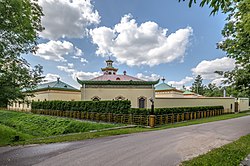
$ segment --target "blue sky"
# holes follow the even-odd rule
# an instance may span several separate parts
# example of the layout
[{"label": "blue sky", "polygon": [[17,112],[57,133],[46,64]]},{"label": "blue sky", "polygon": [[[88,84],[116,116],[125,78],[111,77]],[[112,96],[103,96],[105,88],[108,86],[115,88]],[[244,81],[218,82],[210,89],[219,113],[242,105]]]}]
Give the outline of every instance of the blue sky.
[{"label": "blue sky", "polygon": [[44,68],[44,74],[49,81],[54,80],[59,77],[64,81],[76,87],[80,86],[76,81],[76,77],[83,79],[89,79],[102,74],[100,68],[105,66],[105,61],[110,56],[115,62],[115,67],[119,68],[118,74],[126,70],[128,74],[146,80],[154,80],[160,77],[165,77],[168,83],[180,88],[183,85],[190,86],[196,75],[201,74],[205,83],[213,82],[219,85],[222,78],[213,72],[217,70],[226,71],[231,70],[234,66],[234,60],[225,57],[226,54],[216,48],[216,43],[222,40],[221,31],[225,23],[225,15],[219,13],[214,16],[209,16],[211,10],[207,7],[201,8],[194,4],[192,8],[188,8],[188,2],[179,2],[175,0],[168,1],[164,0],[155,1],[143,0],[91,0],[82,1],[80,0],[39,0],[39,4],[42,6],[45,15],[42,19],[42,23],[45,29],[40,35],[38,50],[36,54],[23,55],[32,65],[41,64]]}]

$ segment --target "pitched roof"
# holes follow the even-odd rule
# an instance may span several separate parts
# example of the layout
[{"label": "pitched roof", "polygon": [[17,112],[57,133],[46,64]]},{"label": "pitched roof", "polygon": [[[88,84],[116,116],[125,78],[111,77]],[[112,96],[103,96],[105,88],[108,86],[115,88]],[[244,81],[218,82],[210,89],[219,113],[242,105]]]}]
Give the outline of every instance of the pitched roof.
[{"label": "pitched roof", "polygon": [[154,85],[158,83],[159,81],[160,80],[152,81],[146,81],[140,80],[142,81],[130,80],[125,80],[127,81],[123,80],[124,81],[118,80],[113,81],[115,80],[110,81],[112,80],[98,80],[100,81],[96,80],[80,80],[77,78],[78,83],[82,85],[110,85]]},{"label": "pitched roof", "polygon": [[158,90],[162,91],[163,90],[173,90],[177,89],[173,87],[163,82],[163,83],[160,84],[155,86],[155,90],[157,91]]},{"label": "pitched roof", "polygon": [[190,91],[186,90],[183,94],[184,95],[193,95],[196,94]]},{"label": "pitched roof", "polygon": [[73,91],[79,91],[79,90],[70,85],[66,83],[61,81],[59,79],[56,81],[45,83],[40,84],[34,89],[32,91],[50,90],[58,90]]},{"label": "pitched roof", "polygon": [[98,77],[91,79],[93,81],[109,81],[107,80],[114,81],[145,81],[138,78],[133,77],[128,75],[104,75],[106,74],[102,75]]}]

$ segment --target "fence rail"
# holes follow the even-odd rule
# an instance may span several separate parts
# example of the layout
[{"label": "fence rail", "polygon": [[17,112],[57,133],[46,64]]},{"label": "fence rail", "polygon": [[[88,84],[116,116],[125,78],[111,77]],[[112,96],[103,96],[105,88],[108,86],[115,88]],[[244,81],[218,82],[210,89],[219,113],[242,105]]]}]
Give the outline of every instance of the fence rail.
[{"label": "fence rail", "polygon": [[[37,114],[49,115],[53,116],[66,117],[81,119],[86,120],[101,122],[120,123],[127,124],[131,124],[147,126],[151,126],[149,123],[149,115],[145,115],[123,114],[102,113],[88,112],[70,111],[48,110],[33,110],[30,112]],[[154,125],[152,126],[156,126],[173,123],[190,120],[204,118],[213,116],[222,115],[224,112],[224,110],[215,110],[211,111],[190,112],[180,113],[175,113],[163,115],[157,115],[155,116]]]}]

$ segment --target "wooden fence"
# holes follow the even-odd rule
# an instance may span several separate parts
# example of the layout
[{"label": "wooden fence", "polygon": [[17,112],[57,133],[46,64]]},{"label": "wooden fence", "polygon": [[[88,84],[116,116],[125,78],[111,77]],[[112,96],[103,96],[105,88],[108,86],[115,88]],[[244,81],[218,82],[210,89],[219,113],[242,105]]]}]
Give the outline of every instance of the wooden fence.
[{"label": "wooden fence", "polygon": [[[123,114],[101,113],[89,112],[69,111],[47,110],[33,110],[30,112],[37,114],[49,115],[53,116],[66,117],[81,119],[86,120],[101,122],[120,123],[127,124],[131,124],[147,126],[151,126],[149,123],[149,115],[143,115]],[[177,113],[162,115],[156,115],[155,118],[153,126],[156,126],[173,123],[190,120],[203,118],[220,115],[225,111],[221,110],[215,110],[213,111],[191,112],[181,113]]]},{"label": "wooden fence", "polygon": [[185,121],[197,119],[209,117],[221,115],[224,113],[224,110],[215,110],[211,111],[207,111],[193,112],[177,113],[162,115],[156,115],[155,118],[155,126],[166,124],[175,123]]}]

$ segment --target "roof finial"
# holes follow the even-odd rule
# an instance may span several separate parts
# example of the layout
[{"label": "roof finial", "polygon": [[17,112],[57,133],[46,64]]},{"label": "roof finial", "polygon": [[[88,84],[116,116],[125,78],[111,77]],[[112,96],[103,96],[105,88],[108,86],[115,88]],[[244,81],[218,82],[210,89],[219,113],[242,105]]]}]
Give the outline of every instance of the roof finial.
[{"label": "roof finial", "polygon": [[165,81],[165,78],[163,76],[162,80],[164,84]]},{"label": "roof finial", "polygon": [[57,77],[57,81],[59,84],[60,78],[60,77]]}]

